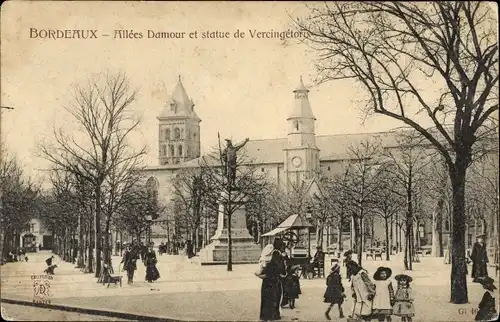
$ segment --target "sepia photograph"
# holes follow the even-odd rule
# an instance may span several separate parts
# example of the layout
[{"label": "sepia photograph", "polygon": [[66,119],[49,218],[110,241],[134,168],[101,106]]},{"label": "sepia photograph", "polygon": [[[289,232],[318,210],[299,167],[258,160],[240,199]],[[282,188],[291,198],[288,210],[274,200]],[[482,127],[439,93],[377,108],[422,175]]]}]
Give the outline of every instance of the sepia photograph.
[{"label": "sepia photograph", "polygon": [[1,316],[6,321],[371,321],[387,322],[494,321],[499,317],[500,224],[499,189],[499,91],[498,4],[484,1],[325,1],[11,1],[2,2],[0,22],[0,284]]}]

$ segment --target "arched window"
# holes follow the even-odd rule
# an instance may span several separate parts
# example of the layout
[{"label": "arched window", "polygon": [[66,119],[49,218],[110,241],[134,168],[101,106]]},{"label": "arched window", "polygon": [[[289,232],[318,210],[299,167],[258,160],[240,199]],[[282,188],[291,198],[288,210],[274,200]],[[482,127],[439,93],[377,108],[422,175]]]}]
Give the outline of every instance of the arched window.
[{"label": "arched window", "polygon": [[169,150],[170,154],[169,157],[174,157],[175,154],[174,147],[175,146],[171,145],[169,146],[170,152]]},{"label": "arched window", "polygon": [[187,157],[191,157],[191,151],[189,147],[187,147],[186,151],[186,155]]},{"label": "arched window", "polygon": [[446,232],[447,231],[451,230],[450,229],[450,223],[448,219],[445,219],[445,224],[444,224]]},{"label": "arched window", "polygon": [[167,153],[166,146],[162,145],[160,149],[160,152],[161,156],[166,156],[166,151]]},{"label": "arched window", "polygon": [[180,139],[180,130],[179,128],[175,128],[174,131],[174,139],[176,140]]},{"label": "arched window", "polygon": [[299,129],[299,122],[298,120],[294,120],[293,124],[294,128],[294,130],[298,131]]},{"label": "arched window", "polygon": [[181,144],[179,147],[178,145],[178,156],[182,156],[183,154],[183,148]]},{"label": "arched window", "polygon": [[167,141],[171,139],[171,131],[168,127],[166,130],[165,128],[165,140]]}]

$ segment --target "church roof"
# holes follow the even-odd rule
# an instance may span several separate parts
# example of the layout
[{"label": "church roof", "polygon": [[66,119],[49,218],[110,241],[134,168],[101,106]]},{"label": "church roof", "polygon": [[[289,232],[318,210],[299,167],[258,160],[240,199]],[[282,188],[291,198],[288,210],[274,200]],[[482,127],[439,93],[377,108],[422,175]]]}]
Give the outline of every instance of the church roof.
[{"label": "church roof", "polygon": [[[401,131],[406,129],[400,129],[384,132],[344,134],[322,135],[316,136],[316,145],[320,151],[320,162],[330,162],[349,160],[349,147],[355,147],[366,141],[378,138],[384,148],[393,148],[398,146],[398,140],[401,136]],[[285,156],[284,149],[288,147],[288,142],[287,138],[272,139],[251,140],[246,144],[242,150],[247,158],[257,164],[279,164],[283,165]],[[183,167],[198,167],[202,157],[180,164],[160,166],[148,167],[149,170],[164,169],[170,169],[174,170]],[[220,161],[209,157],[205,159],[209,165],[218,165]]]},{"label": "church roof", "polygon": [[[331,135],[316,136],[316,145],[320,150],[320,161],[337,161],[349,159],[349,146],[356,146],[374,137],[380,137],[383,146],[388,147],[395,146],[397,135],[393,132],[382,132],[378,133],[339,134]],[[284,150],[288,144],[287,138],[280,138],[278,139],[250,140],[244,147],[243,150],[247,158],[258,164],[267,164],[284,163]],[[194,159],[179,166],[192,167],[198,166],[201,158]],[[215,165],[216,161],[206,157],[206,159],[210,165]]]},{"label": "church roof", "polygon": [[166,103],[162,112],[158,118],[181,117],[188,117],[196,119],[201,121],[197,115],[194,109],[195,104],[188,96],[184,87],[181,81],[180,75],[178,82],[171,96]]}]

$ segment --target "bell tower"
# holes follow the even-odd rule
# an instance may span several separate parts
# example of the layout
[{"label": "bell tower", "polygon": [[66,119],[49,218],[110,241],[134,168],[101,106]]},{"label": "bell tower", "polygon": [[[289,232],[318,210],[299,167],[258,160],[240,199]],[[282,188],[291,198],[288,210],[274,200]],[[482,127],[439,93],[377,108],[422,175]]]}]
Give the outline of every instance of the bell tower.
[{"label": "bell tower", "polygon": [[201,120],[197,115],[194,109],[195,104],[188,96],[179,76],[178,82],[170,98],[166,103],[161,113],[157,118],[159,122],[159,134],[158,138],[159,160],[159,165],[173,164],[177,164],[200,157],[200,124]]},{"label": "bell tower", "polygon": [[288,138],[287,147],[284,149],[285,153],[285,174],[286,186],[288,190],[294,184],[299,184],[303,181],[314,177],[319,169],[319,150],[316,145],[315,138],[315,120],[308,97],[309,91],[304,85],[301,76],[299,86],[293,91],[294,95],[294,102],[291,110],[287,117],[288,129]]}]

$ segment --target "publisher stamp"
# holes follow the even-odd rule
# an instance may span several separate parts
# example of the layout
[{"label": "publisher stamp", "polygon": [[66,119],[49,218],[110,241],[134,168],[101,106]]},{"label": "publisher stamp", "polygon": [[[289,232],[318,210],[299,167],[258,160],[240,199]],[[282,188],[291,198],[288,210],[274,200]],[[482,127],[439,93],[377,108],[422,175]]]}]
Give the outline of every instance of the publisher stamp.
[{"label": "publisher stamp", "polygon": [[52,295],[51,290],[51,282],[53,279],[53,277],[48,275],[32,275],[31,278],[33,286],[33,303],[41,303],[50,304]]}]

